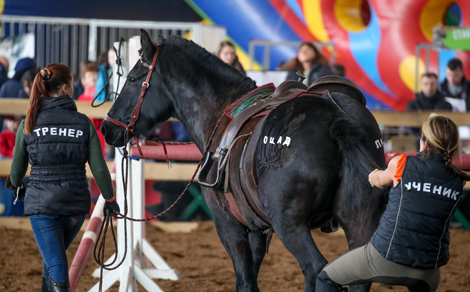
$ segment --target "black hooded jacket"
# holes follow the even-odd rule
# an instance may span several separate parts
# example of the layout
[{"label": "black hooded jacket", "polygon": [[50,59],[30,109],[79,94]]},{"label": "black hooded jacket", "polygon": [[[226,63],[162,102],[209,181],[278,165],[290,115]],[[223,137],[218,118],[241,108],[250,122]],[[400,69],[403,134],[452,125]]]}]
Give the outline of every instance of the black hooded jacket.
[{"label": "black hooded jacket", "polygon": [[415,100],[409,102],[407,106],[407,110],[447,110],[452,111],[452,105],[445,100],[443,95],[438,91],[435,95],[431,97],[427,97],[421,92],[415,95]]},{"label": "black hooded jacket", "polygon": [[453,95],[450,93],[449,86],[447,79],[442,83],[441,84],[441,91],[444,97],[456,98],[457,99],[462,99],[466,101],[466,111],[470,111],[470,87],[469,80],[468,82],[464,76],[461,83],[462,85],[462,91],[457,95]]}]

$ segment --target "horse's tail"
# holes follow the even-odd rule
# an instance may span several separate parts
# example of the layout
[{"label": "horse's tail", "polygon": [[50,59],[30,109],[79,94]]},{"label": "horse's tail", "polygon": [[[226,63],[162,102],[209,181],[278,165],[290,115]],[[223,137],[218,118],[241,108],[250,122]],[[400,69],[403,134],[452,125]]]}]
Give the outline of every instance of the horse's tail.
[{"label": "horse's tail", "polygon": [[[342,205],[349,212],[357,212],[358,209],[364,208],[364,203],[371,199],[363,196],[370,196],[383,194],[384,190],[371,187],[367,177],[369,173],[383,163],[383,161],[378,161],[377,157],[378,149],[373,145],[367,145],[371,139],[371,134],[380,135],[380,132],[376,133],[367,133],[364,128],[364,124],[349,117],[342,117],[334,121],[330,127],[330,137],[337,142],[342,156],[342,163],[340,172],[341,182],[337,194],[341,194],[348,203]],[[383,200],[378,200],[366,206],[369,208],[382,208]],[[375,158],[372,151],[377,151]]]},{"label": "horse's tail", "polygon": [[344,117],[335,120],[330,127],[330,136],[337,142],[343,157],[343,171],[351,169],[355,172],[359,171],[367,174],[379,167],[377,162],[374,160],[372,155],[365,145],[368,133],[361,127],[360,123],[348,117]]}]

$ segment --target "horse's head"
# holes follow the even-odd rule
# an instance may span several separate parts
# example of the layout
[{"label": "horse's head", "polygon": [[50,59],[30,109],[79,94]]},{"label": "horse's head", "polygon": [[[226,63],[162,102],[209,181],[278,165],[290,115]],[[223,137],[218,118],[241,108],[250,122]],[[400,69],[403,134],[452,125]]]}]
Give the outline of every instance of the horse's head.
[{"label": "horse's head", "polygon": [[118,97],[110,110],[106,119],[102,125],[101,130],[108,144],[118,147],[124,146],[132,136],[137,136],[146,134],[156,123],[167,120],[173,111],[172,104],[165,93],[165,87],[162,83],[162,77],[159,56],[165,41],[163,38],[159,38],[158,45],[153,44],[147,32],[141,29],[141,58],[129,73],[126,81]]}]

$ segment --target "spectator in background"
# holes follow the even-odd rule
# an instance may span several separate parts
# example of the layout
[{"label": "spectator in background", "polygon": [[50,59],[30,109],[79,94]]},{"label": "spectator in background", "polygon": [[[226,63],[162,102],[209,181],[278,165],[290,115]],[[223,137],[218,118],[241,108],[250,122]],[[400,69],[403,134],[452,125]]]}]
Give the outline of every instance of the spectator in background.
[{"label": "spectator in background", "polygon": [[20,90],[18,94],[19,99],[20,98],[29,98],[30,96],[32,86],[36,75],[39,71],[39,68],[35,67],[24,73],[21,79],[23,86]]},{"label": "spectator in background", "polygon": [[12,79],[5,82],[2,86],[0,90],[0,97],[13,98],[17,98],[19,93],[23,86],[21,79],[24,73],[31,69],[35,67],[36,65],[34,60],[30,58],[22,58],[24,59],[19,59],[15,66],[15,73]]},{"label": "spectator in background", "polygon": [[470,98],[470,84],[466,79],[463,72],[463,66],[461,60],[457,59],[452,59],[447,63],[446,74],[446,78],[441,85],[441,91],[445,98],[452,104],[454,111],[461,112],[470,111],[470,100],[466,100]]},{"label": "spectator in background", "polygon": [[2,56],[0,56],[0,88],[9,78],[8,79],[9,64],[8,59]]},{"label": "spectator in background", "polygon": [[[74,92],[72,97],[75,101],[76,100],[84,93],[84,88],[83,81],[80,75],[73,85],[74,88]],[[93,62],[87,60],[85,61],[83,61],[80,65],[80,72],[82,72],[85,66]]]},{"label": "spectator in background", "polygon": [[97,98],[96,102],[100,103],[106,100],[108,94],[108,90],[106,82],[108,78],[107,72],[109,67],[108,60],[108,52],[103,52],[98,56],[97,65],[98,69],[96,85],[95,84],[95,89],[96,95],[100,94]]},{"label": "spectator in background", "polygon": [[415,95],[415,100],[409,102],[407,106],[407,110],[445,110],[452,111],[452,105],[445,100],[444,96],[438,89],[438,76],[434,73],[428,72],[421,75],[421,89],[423,90]]},{"label": "spectator in background", "polygon": [[234,46],[231,42],[227,41],[222,41],[219,46],[218,54],[217,55],[219,59],[235,68],[245,75],[246,75],[246,73],[239,61],[235,51],[235,47]]},{"label": "spectator in background", "polygon": [[20,123],[21,123],[22,117],[14,116],[8,116],[4,117],[6,128],[3,132],[0,133],[0,158],[13,158],[14,152],[16,134]]},{"label": "spectator in background", "polygon": [[84,65],[81,69],[81,82],[84,88],[83,93],[78,97],[77,101],[88,101],[90,102],[94,99],[96,91],[96,85],[98,78],[99,69],[97,65],[93,62],[89,62]]},{"label": "spectator in background", "polygon": [[300,72],[306,78],[302,81],[305,85],[310,86],[317,78],[327,75],[335,75],[329,66],[327,58],[311,43],[305,42],[300,45],[298,49],[297,56],[289,61],[285,63],[282,69],[289,71],[286,80],[298,80],[299,78],[296,72]]},{"label": "spectator in background", "polygon": [[[87,62],[82,66],[81,71],[81,83],[84,88],[84,92],[79,96],[77,100],[91,103],[95,97],[96,89],[96,82],[97,84],[99,70],[97,65],[93,62]],[[106,143],[104,137],[101,132],[100,128],[103,122],[103,119],[98,119],[89,117],[93,123],[98,133],[98,136],[100,141],[101,147],[104,157],[106,157]]]},{"label": "spectator in background", "polygon": [[[443,95],[438,89],[438,76],[434,73],[428,72],[421,75],[421,87],[422,91],[415,94],[415,100],[411,101],[407,104],[407,110],[411,111],[416,110],[427,110],[448,111],[452,111],[452,105],[446,101]],[[410,127],[411,134],[412,134],[419,138],[420,136],[420,128]],[[419,150],[419,139],[417,139],[417,146]]]}]

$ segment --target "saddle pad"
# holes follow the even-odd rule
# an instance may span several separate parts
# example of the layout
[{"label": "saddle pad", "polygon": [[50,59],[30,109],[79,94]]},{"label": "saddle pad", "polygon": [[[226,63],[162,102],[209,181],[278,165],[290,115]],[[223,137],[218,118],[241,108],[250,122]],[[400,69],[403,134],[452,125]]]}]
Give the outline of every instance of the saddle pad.
[{"label": "saddle pad", "polygon": [[254,102],[259,100],[265,98],[273,93],[276,87],[271,83],[264,85],[259,87],[247,93],[233,103],[224,111],[225,115],[231,119],[233,119],[244,110],[254,103]]}]

